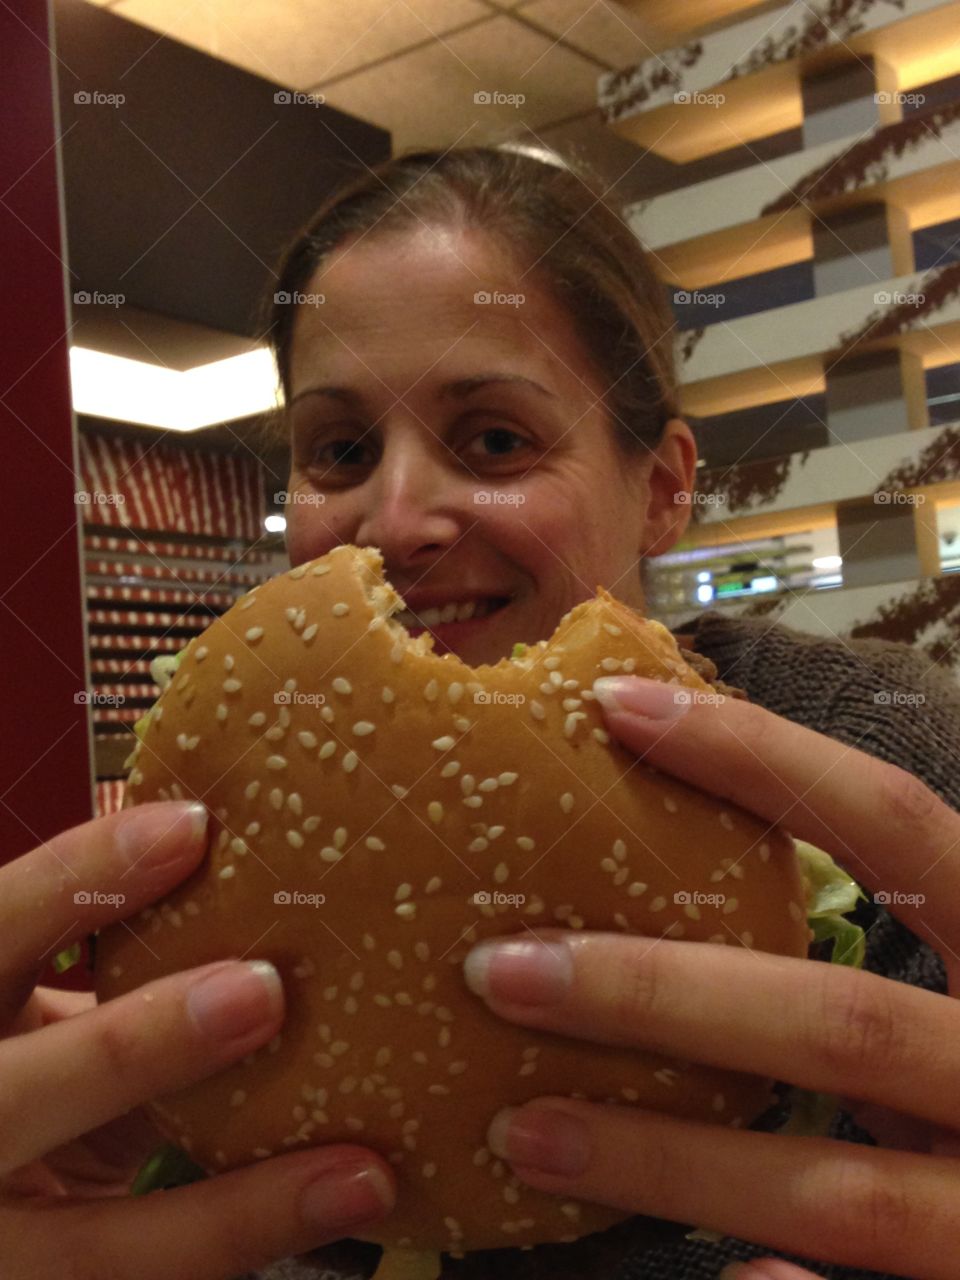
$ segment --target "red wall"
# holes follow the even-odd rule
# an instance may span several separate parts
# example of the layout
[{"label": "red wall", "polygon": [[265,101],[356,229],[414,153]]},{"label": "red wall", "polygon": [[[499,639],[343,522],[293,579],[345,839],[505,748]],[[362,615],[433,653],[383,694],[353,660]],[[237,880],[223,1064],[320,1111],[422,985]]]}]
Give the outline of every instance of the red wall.
[{"label": "red wall", "polygon": [[3,247],[3,288],[0,292],[0,439],[3,443],[0,490],[4,529],[0,568],[0,862],[21,855],[63,828],[86,820],[93,812],[87,708],[73,699],[86,688],[73,432],[69,387],[63,239],[59,212],[52,77],[47,0],[18,0],[17,5],[0,5],[0,118],[4,119],[0,164],[0,241]]}]

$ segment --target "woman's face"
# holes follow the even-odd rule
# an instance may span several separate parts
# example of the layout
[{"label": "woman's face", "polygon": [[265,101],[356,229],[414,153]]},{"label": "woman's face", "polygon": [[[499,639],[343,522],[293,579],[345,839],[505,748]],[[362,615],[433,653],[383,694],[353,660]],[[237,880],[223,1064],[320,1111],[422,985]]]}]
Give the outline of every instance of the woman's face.
[{"label": "woman's face", "polygon": [[[427,228],[373,236],[343,246],[316,272],[305,292],[324,295],[323,304],[299,303],[290,356],[292,459],[286,545],[294,565],[324,554],[341,542],[380,548],[387,578],[419,616],[428,608],[478,601],[475,618],[449,621],[420,616],[436,638],[435,652],[455,652],[470,665],[497,662],[517,643],[549,638],[563,614],[603,585],[624,602],[642,608],[639,558],[669,548],[685,527],[690,509],[673,497],[691,485],[696,451],[687,425],[673,419],[657,452],[627,463],[617,447],[601,398],[605,390],[566,313],[550,294],[483,233]],[[523,294],[523,300],[479,302],[476,293]]]}]

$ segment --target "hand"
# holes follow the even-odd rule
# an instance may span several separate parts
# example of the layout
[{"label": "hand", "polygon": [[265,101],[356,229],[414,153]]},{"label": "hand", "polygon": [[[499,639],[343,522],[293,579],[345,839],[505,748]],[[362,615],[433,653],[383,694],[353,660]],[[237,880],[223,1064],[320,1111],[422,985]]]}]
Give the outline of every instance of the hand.
[{"label": "hand", "polygon": [[[390,1165],[362,1147],[335,1145],[285,1155],[160,1194],[128,1197],[132,1177],[150,1150],[163,1141],[138,1106],[220,1070],[272,1039],[284,1020],[283,990],[277,971],[267,963],[226,960],[164,978],[98,1007],[92,995],[33,988],[47,956],[119,916],[107,895],[125,895],[118,914],[127,917],[163,895],[199,865],[205,849],[206,814],[201,806],[171,802],[144,805],[73,829],[0,869],[0,1248],[4,1280],[53,1280],[132,1275],[148,1280],[188,1275],[197,1280],[223,1280],[350,1234],[346,1228],[380,1219],[393,1205],[395,1182]],[[76,891],[86,890],[92,901],[76,904]]]},{"label": "hand", "polygon": [[[532,1187],[737,1236],[788,1253],[928,1280],[956,1278],[960,1229],[960,1009],[944,996],[855,969],[744,948],[545,928],[531,938],[477,944],[465,960],[468,983],[506,1020],[603,1044],[636,1046],[858,1100],[875,1138],[886,1125],[900,1150],[718,1127],[641,1110],[552,1097],[505,1109],[492,1122],[487,1143]],[[597,682],[609,731],[651,765],[739,805],[832,853],[866,889],[920,895],[919,905],[891,907],[899,919],[943,954],[951,997],[960,984],[960,817],[911,774],[741,700],[676,704],[674,687],[638,678],[618,678],[624,708],[617,710]],[[807,1276],[785,1262],[753,1263],[744,1280]],[[664,718],[645,719],[639,714],[645,692]]]}]

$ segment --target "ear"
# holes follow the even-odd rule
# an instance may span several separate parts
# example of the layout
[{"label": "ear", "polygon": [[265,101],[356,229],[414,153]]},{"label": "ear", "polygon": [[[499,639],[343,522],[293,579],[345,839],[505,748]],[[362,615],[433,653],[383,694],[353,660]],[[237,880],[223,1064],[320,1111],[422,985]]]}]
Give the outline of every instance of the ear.
[{"label": "ear", "polygon": [[679,418],[672,418],[665,425],[660,442],[652,455],[652,465],[648,475],[649,495],[641,552],[642,556],[656,556],[669,550],[684,534],[690,521],[692,505],[683,495],[689,496],[694,486],[696,473],[697,447],[688,423]]}]

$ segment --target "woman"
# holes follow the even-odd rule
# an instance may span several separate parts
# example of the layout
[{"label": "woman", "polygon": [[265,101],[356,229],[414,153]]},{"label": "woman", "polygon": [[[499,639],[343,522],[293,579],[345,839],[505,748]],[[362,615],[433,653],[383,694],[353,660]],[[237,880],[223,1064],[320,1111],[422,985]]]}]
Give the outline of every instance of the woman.
[{"label": "woman", "polygon": [[[835,1134],[848,1142],[719,1129],[566,1099],[539,1100],[492,1122],[489,1141],[531,1185],[717,1231],[724,1242],[685,1241],[631,1257],[628,1224],[570,1246],[467,1257],[450,1275],[707,1277],[732,1260],[782,1256],[744,1270],[744,1279],[884,1274],[947,1278],[959,1255],[960,1015],[948,999],[960,977],[960,787],[951,767],[960,746],[960,697],[952,681],[903,646],[835,643],[708,613],[692,623],[697,646],[754,699],[679,709],[654,681],[611,680],[603,705],[610,732],[648,761],[831,850],[872,893],[924,894],[925,904],[869,910],[868,973],[726,948],[549,930],[554,947],[480,944],[466,961],[470,988],[505,1018],[598,1042],[618,1041],[754,1072],[851,1100]],[[568,165],[515,150],[480,148],[395,159],[331,198],[283,260],[270,329],[283,382],[292,448],[287,544],[294,565],[346,542],[380,546],[388,577],[416,612],[481,600],[469,621],[428,621],[438,644],[476,665],[550,634],[562,614],[601,585],[642,609],[641,563],[678,540],[688,521],[697,448],[678,412],[670,317],[654,273],[627,227]],[[90,999],[32,989],[44,955],[98,925],[97,907],[80,911],[69,896],[74,883],[126,894],[129,915],[188,875],[203,855],[203,812],[173,803],[150,805],[80,827],[1,870],[0,1087],[0,1246],[8,1279],[78,1275],[229,1277],[288,1256],[271,1276],[355,1275],[370,1246],[305,1253],[390,1210],[395,1172],[380,1156],[352,1144],[299,1152],[144,1200],[117,1200],[154,1137],[136,1106],[251,1052],[282,1024],[282,991],[270,966],[228,962],[168,978],[96,1010]],[[800,1270],[782,1255],[843,1266]],[[912,691],[913,709],[874,694]]]}]

